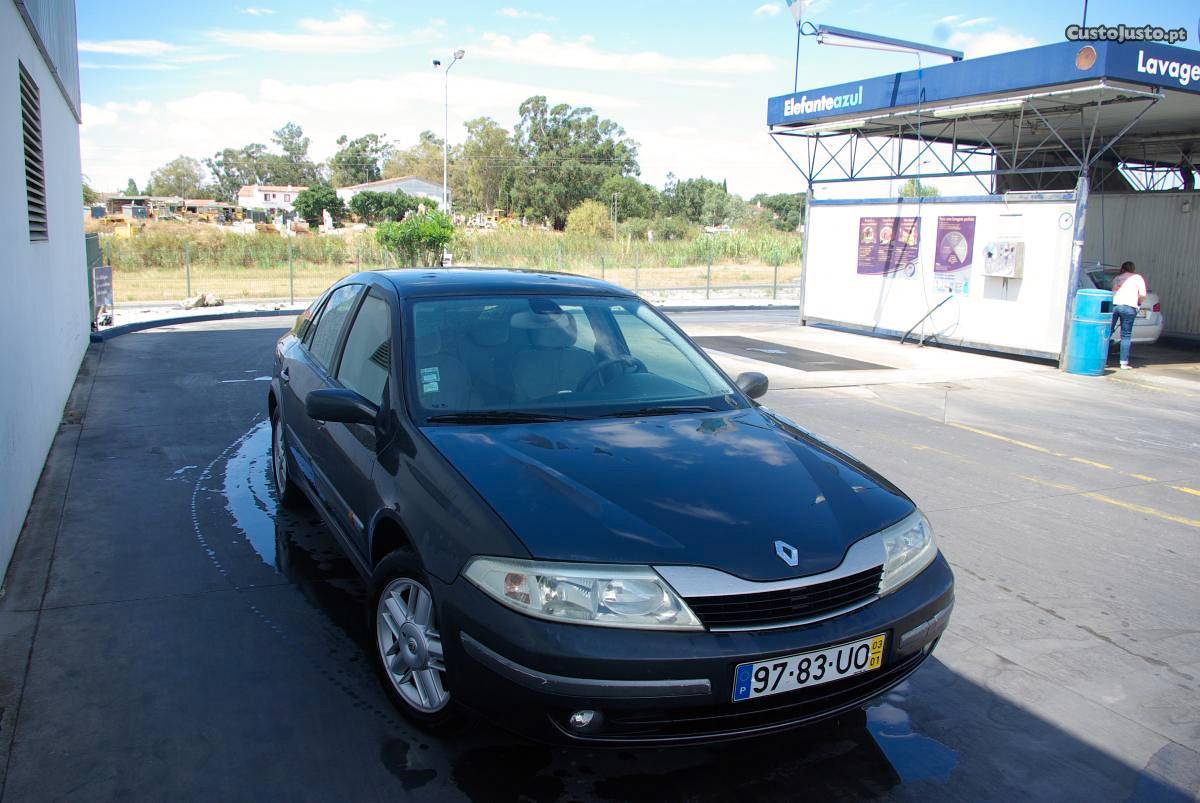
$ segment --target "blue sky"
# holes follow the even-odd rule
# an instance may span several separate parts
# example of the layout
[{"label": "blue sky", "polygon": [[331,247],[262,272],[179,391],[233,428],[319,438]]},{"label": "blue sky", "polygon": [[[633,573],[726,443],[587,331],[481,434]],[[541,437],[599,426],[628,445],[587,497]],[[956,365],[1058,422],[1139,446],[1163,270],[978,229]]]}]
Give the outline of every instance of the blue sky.
[{"label": "blue sky", "polygon": [[[391,2],[320,3],[249,0],[245,2],[147,3],[115,11],[111,3],[80,0],[78,7],[83,113],[82,143],[84,172],[99,190],[122,189],[128,176],[142,184],[153,168],[180,154],[206,157],[222,147],[269,141],[271,131],[291,119],[312,138],[311,152],[318,160],[332,154],[339,134],[383,133],[407,146],[422,129],[442,131],[442,77],[429,63],[461,46],[468,55],[450,74],[450,141],[462,139],[462,121],[484,114],[511,126],[520,100],[537,93],[553,101],[589,106],[619,122],[639,144],[643,179],[660,186],[667,173],[727,179],[731,190],[744,194],[800,190],[800,179],[765,134],[765,99],[791,90],[796,29],[782,0],[690,0],[686,2],[462,2],[450,4]],[[970,57],[1061,41],[1065,26],[1080,20],[1083,3],[1060,0],[933,0],[814,0],[807,15],[812,21],[960,48]],[[808,36],[801,44],[801,89],[915,67],[913,56],[820,46]],[[1194,49],[1200,9],[1194,0],[1142,3],[1090,0],[1088,22],[1188,28]]]}]

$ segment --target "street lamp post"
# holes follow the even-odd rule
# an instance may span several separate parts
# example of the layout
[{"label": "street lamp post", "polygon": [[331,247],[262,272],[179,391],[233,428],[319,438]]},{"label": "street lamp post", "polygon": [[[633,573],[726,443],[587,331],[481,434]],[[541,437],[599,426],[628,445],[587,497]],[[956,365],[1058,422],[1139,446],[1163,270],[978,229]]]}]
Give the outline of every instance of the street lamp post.
[{"label": "street lamp post", "polygon": [[[454,51],[452,61],[444,68],[444,127],[443,150],[443,206],[446,213],[450,214],[450,207],[448,195],[448,75],[450,70],[458,61],[463,59],[465,55],[465,50],[459,49]],[[441,60],[433,59],[433,65],[436,69],[441,66]]]}]

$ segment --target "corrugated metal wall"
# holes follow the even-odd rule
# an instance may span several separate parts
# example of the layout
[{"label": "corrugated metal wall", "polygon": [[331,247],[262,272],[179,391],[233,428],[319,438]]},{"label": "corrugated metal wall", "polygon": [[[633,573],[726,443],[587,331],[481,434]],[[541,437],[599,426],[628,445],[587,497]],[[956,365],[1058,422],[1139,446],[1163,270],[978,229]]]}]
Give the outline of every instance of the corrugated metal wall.
[{"label": "corrugated metal wall", "polygon": [[[1149,289],[1160,296],[1166,321],[1166,334],[1200,337],[1200,193],[1170,192],[1139,192],[1118,194],[1094,194],[1089,197],[1086,224],[1084,261],[1117,265],[1126,260],[1133,260],[1146,279]],[[1190,212],[1183,212],[1184,202],[1190,202]]]},{"label": "corrugated metal wall", "polygon": [[16,7],[32,24],[58,81],[77,119],[81,118],[81,108],[75,0],[14,0]]}]

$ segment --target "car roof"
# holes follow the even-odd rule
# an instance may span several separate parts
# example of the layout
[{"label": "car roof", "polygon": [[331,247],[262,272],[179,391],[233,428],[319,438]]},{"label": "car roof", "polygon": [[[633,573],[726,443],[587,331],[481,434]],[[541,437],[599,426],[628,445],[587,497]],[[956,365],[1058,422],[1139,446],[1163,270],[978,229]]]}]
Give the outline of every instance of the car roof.
[{"label": "car roof", "polygon": [[475,268],[411,268],[394,270],[375,271],[350,277],[343,281],[362,281],[366,276],[389,282],[402,298],[438,297],[451,295],[526,294],[595,295],[631,297],[635,294],[625,289],[598,279],[566,273],[511,269]]}]

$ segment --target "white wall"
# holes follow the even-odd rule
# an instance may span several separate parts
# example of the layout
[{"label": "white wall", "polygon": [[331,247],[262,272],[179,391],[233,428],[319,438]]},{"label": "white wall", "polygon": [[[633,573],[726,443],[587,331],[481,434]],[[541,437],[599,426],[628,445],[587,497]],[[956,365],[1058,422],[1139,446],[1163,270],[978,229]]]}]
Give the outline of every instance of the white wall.
[{"label": "white wall", "polygon": [[1192,338],[1200,337],[1200,192],[1138,192],[1115,194],[1094,194],[1089,197],[1084,256],[1085,261],[1117,265],[1126,260],[1134,261],[1151,291],[1158,294],[1163,304],[1164,330],[1167,334]]},{"label": "white wall", "polygon": [[[806,318],[892,333],[904,333],[948,294],[935,288],[934,259],[939,216],[972,216],[976,218],[971,277],[968,291],[951,299],[926,323],[925,332],[939,332],[942,342],[1043,356],[1057,356],[1060,350],[1073,227],[1074,201],[1059,193],[1053,201],[1004,201],[998,197],[889,201],[813,202],[810,217],[804,314]],[[861,217],[920,216],[920,246],[917,271],[911,278],[899,272],[882,276],[857,274],[859,221]],[[1021,280],[983,277],[984,246],[995,239],[1016,233],[1026,244],[1024,275]]]},{"label": "white wall", "polygon": [[[0,239],[5,251],[0,263],[0,378],[0,573],[6,568],[88,341],[89,315],[81,216],[81,173],[78,125],[18,12],[12,2],[0,2],[0,120]],[[49,242],[30,243],[28,235],[17,60],[31,73],[40,90],[48,206]]]}]

